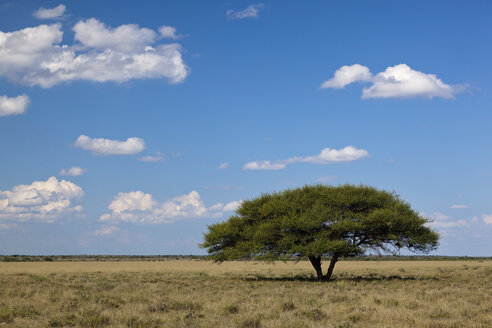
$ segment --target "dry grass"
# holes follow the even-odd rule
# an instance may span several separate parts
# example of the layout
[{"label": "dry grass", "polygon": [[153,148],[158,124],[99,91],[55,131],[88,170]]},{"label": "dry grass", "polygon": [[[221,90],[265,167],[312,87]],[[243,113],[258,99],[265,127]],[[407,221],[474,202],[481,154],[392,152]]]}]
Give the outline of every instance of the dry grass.
[{"label": "dry grass", "polygon": [[241,327],[245,328],[262,327],[492,327],[492,261],[380,262],[340,262],[335,269],[334,281],[327,283],[319,283],[312,280],[313,271],[308,262],[281,263],[230,262],[219,265],[199,260],[171,260],[158,262],[48,262],[0,263],[0,327]]}]

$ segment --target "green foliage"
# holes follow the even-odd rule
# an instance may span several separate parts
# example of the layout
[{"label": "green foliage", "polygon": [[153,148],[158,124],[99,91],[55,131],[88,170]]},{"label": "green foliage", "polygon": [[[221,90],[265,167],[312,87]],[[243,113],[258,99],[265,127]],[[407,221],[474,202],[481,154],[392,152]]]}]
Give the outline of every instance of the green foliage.
[{"label": "green foliage", "polygon": [[360,256],[369,251],[379,253],[398,254],[400,249],[405,248],[411,251],[426,253],[438,247],[438,234],[426,226],[428,220],[422,217],[396,194],[366,186],[355,186],[351,185],[333,186],[316,185],[270,194],[264,194],[257,198],[243,202],[234,215],[225,222],[209,226],[202,245],[216,261],[256,258],[261,259],[281,259],[289,257],[309,258],[316,269],[315,259],[319,264],[322,257],[330,256],[334,259],[333,266],[338,258]]}]

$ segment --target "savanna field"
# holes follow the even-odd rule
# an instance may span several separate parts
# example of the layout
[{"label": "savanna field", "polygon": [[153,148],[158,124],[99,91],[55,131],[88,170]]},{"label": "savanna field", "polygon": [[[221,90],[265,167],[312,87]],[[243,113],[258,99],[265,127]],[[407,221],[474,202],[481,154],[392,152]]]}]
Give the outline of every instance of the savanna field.
[{"label": "savanna field", "polygon": [[209,261],[184,259],[170,260],[160,261],[11,262],[0,262],[0,327],[240,327],[244,328],[263,327],[492,327],[492,260],[434,261],[341,261],[337,264],[332,282],[316,282],[311,264],[307,261],[266,263],[260,262],[226,262],[219,265]]}]

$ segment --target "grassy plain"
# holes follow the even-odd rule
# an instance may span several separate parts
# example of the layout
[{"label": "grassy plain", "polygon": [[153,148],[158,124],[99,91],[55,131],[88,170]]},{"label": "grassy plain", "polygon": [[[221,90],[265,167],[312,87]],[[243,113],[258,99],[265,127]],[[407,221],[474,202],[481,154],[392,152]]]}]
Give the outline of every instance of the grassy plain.
[{"label": "grassy plain", "polygon": [[201,260],[166,260],[159,261],[77,262],[0,262],[0,327],[239,327],[244,328],[267,327],[492,327],[492,261],[341,261],[336,265],[333,282],[319,283],[313,280],[313,269],[308,262],[277,262],[273,264],[253,262],[227,262],[220,265]]}]

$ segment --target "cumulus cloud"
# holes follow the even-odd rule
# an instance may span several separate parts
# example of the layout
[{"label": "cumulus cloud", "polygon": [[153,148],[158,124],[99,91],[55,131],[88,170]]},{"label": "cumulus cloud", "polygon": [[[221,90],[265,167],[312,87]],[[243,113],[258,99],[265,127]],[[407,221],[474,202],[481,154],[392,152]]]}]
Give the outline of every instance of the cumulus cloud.
[{"label": "cumulus cloud", "polygon": [[129,138],[125,141],[107,139],[103,138],[91,138],[81,134],[72,146],[83,148],[81,149],[90,150],[93,154],[100,155],[125,155],[136,154],[144,150],[146,146],[144,140],[140,138],[133,137]]},{"label": "cumulus cloud", "polygon": [[24,94],[16,97],[9,97],[5,95],[0,96],[0,117],[3,116],[23,114],[26,110],[30,103],[29,97]]},{"label": "cumulus cloud", "polygon": [[245,9],[240,11],[232,10],[233,9],[227,10],[226,15],[229,20],[235,20],[247,18],[257,18],[261,9],[265,6],[261,3],[257,4],[253,4],[249,6]]},{"label": "cumulus cloud", "polygon": [[385,71],[377,74],[373,79],[373,85],[367,88],[363,89],[363,93],[362,98],[379,98],[402,97],[408,98],[417,96],[431,99],[434,97],[449,98],[453,98],[456,91],[453,87],[444,83],[433,74],[426,74],[412,69],[405,64],[401,64],[392,67],[388,67]]},{"label": "cumulus cloud", "polygon": [[487,224],[492,224],[492,214],[483,214],[482,217],[483,222]]},{"label": "cumulus cloud", "polygon": [[255,161],[247,163],[243,166],[243,170],[280,170],[285,168],[287,164],[300,163],[327,164],[341,162],[346,162],[355,161],[370,156],[368,152],[363,149],[358,149],[352,146],[347,146],[338,150],[337,149],[325,148],[317,155],[304,157],[294,157],[284,160],[279,160],[273,163],[269,161]]},{"label": "cumulus cloud", "polygon": [[171,26],[161,26],[158,30],[162,38],[170,38],[174,40],[178,39],[182,36],[175,33],[177,33],[177,29]]},{"label": "cumulus cloud", "polygon": [[355,64],[350,66],[343,66],[336,71],[333,78],[324,82],[320,87],[320,89],[329,88],[339,89],[344,87],[349,84],[359,81],[370,81],[372,77],[370,70],[366,67],[359,64]]},{"label": "cumulus cloud", "polygon": [[469,225],[467,221],[463,220],[452,220],[452,218],[440,212],[434,212],[433,214],[427,215],[423,213],[422,212],[422,216],[426,217],[432,221],[427,224],[429,227],[436,228],[447,228],[464,227]]},{"label": "cumulus cloud", "polygon": [[451,209],[466,209],[470,208],[470,206],[462,204],[453,204],[452,206],[451,204]]},{"label": "cumulus cloud", "polygon": [[12,188],[12,190],[0,191],[0,220],[7,221],[13,220],[18,222],[33,221],[37,221],[52,222],[61,217],[70,214],[76,214],[82,212],[82,205],[75,205],[82,197],[84,193],[82,188],[69,181],[63,180],[59,181],[56,177],[51,177],[45,181],[36,181],[29,185],[19,185]]},{"label": "cumulus cloud", "polygon": [[175,43],[165,44],[156,42],[160,37],[155,31],[132,24],[122,25],[115,28],[108,27],[103,23],[94,18],[85,20],[80,21],[73,27],[75,43],[71,45],[62,45],[63,32],[61,24],[41,25],[10,32],[0,32],[0,76],[6,77],[11,81],[32,86],[36,85],[46,88],[65,82],[80,80],[103,82],[111,81],[116,82],[123,82],[133,79],[158,78],[165,79],[170,83],[178,83],[184,81],[190,71],[182,59],[181,46]]},{"label": "cumulus cloud", "polygon": [[39,19],[50,19],[57,18],[63,15],[66,9],[66,6],[62,4],[59,5],[50,9],[43,8],[43,7],[36,11],[36,12],[32,14]]},{"label": "cumulus cloud", "polygon": [[323,83],[319,88],[331,88],[338,89],[355,82],[368,82],[372,84],[362,90],[362,99],[375,98],[406,98],[419,97],[431,99],[435,97],[448,98],[454,98],[455,94],[462,90],[462,87],[449,85],[445,83],[434,74],[428,74],[414,70],[405,64],[401,64],[386,68],[386,70],[373,76],[367,67],[357,64],[350,66],[342,66],[335,74],[333,78]]},{"label": "cumulus cloud", "polygon": [[223,162],[225,163],[221,163],[217,168],[217,169],[222,170],[224,170],[228,168],[229,167],[229,163],[227,162]]},{"label": "cumulus cloud", "polygon": [[59,175],[66,176],[78,176],[82,175],[87,172],[87,169],[80,167],[71,167],[69,168],[60,170]]},{"label": "cumulus cloud", "polygon": [[184,195],[178,196],[161,203],[153,199],[152,195],[141,191],[134,191],[127,193],[120,192],[108,206],[112,213],[105,214],[100,217],[100,221],[105,222],[125,222],[145,224],[171,223],[179,219],[183,219],[211,217],[220,217],[226,212],[234,211],[240,205],[240,201],[236,201],[225,204],[219,203],[208,208],[201,199],[199,193],[194,191]]},{"label": "cumulus cloud", "polygon": [[105,27],[105,24],[94,18],[91,18],[84,21],[83,20],[76,23],[72,30],[75,32],[75,40],[79,41],[85,46],[101,50],[108,49],[116,50],[124,52],[132,52],[137,49],[144,49],[149,43],[153,43],[157,37],[157,33],[151,29],[145,28],[141,28],[135,24],[122,25],[113,29]]}]

